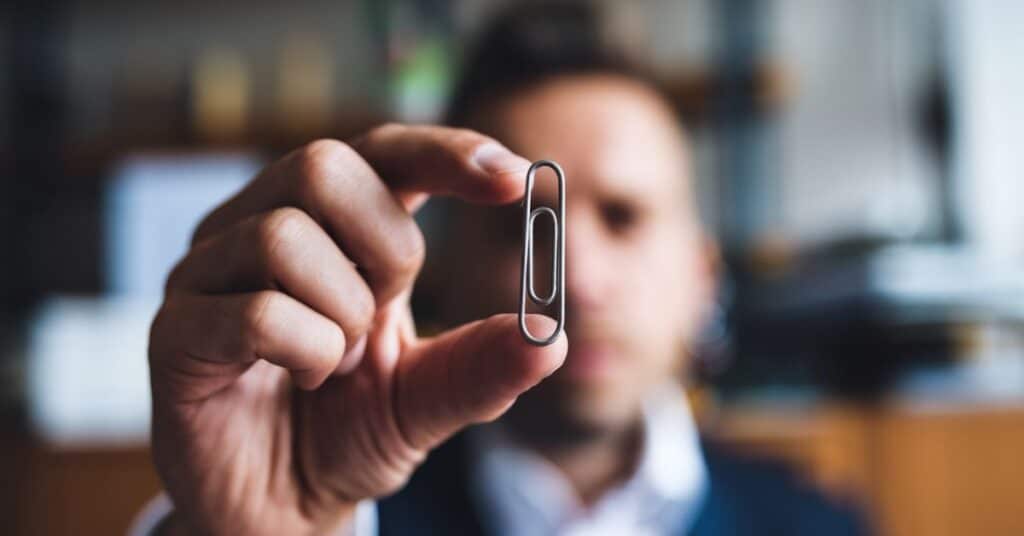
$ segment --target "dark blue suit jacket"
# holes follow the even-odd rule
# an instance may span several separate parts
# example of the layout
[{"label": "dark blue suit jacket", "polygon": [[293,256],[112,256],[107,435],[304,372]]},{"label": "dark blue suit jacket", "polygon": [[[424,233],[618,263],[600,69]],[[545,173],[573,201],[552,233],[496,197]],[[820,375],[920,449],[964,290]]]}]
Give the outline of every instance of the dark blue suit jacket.
[{"label": "dark blue suit jacket", "polygon": [[[854,512],[827,501],[820,495],[801,485],[781,466],[745,460],[726,454],[723,450],[705,442],[702,446],[711,484],[695,523],[679,536],[851,536],[869,533],[861,517]],[[469,491],[469,459],[464,439],[457,436],[431,454],[400,492],[378,503],[380,536],[411,535],[485,535],[486,531]]]}]

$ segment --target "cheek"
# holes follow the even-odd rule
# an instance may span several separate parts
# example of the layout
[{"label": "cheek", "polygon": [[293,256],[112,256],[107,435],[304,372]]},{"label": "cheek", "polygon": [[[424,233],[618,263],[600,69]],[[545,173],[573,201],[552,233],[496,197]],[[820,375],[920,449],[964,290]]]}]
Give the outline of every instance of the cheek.
[{"label": "cheek", "polygon": [[703,280],[699,275],[696,253],[688,249],[680,232],[664,232],[659,236],[650,236],[650,242],[632,252],[630,256],[636,262],[630,262],[631,270],[630,284],[628,288],[629,306],[637,318],[635,329],[642,334],[643,345],[662,362],[674,362],[683,344],[688,344],[703,305]]},{"label": "cheek", "polygon": [[650,312],[649,317],[672,317],[677,315],[682,304],[686,282],[692,279],[693,271],[689,257],[677,233],[662,233],[659,237],[653,234],[637,247],[630,248],[626,254],[631,275],[628,288],[644,305],[643,309]]}]

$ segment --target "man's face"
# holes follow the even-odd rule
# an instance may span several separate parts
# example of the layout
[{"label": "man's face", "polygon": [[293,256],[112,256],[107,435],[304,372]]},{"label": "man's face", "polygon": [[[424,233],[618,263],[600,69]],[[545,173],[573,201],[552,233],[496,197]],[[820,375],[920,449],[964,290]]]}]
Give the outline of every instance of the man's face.
[{"label": "man's face", "polygon": [[[710,303],[713,283],[705,244],[694,209],[685,140],[666,106],[644,86],[611,76],[577,76],[554,80],[485,109],[485,131],[528,159],[552,159],[561,165],[567,176],[566,317],[569,351],[565,365],[541,385],[524,395],[514,411],[529,419],[547,421],[548,426],[597,432],[633,421],[649,390],[678,374],[683,357]],[[460,319],[516,310],[518,303],[520,259],[522,243],[522,208],[518,204],[507,207],[465,207],[457,211],[453,242],[457,260],[447,289],[452,309],[459,309]],[[539,295],[546,295],[550,289],[551,223],[542,217],[536,225],[535,261]],[[553,172],[539,171],[534,194],[535,205],[557,206],[557,190]]]}]

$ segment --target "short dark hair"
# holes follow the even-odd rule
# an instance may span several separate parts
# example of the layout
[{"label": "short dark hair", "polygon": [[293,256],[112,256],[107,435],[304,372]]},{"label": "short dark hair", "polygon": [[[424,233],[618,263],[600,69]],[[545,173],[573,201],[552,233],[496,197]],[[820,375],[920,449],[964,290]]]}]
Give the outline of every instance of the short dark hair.
[{"label": "short dark hair", "polygon": [[493,18],[477,39],[475,46],[465,59],[460,77],[454,88],[446,115],[446,123],[453,126],[469,126],[473,115],[483,103],[492,103],[558,77],[573,75],[604,74],[618,75],[647,85],[664,97],[660,84],[647,68],[632,60],[620,49],[609,45],[603,37],[601,12],[588,2],[529,2],[506,9]]}]

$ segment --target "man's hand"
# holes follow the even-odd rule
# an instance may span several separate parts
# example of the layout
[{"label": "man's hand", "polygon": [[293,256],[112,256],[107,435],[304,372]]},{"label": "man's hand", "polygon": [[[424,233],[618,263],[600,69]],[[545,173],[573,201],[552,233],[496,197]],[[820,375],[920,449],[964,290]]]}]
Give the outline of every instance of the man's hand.
[{"label": "man's hand", "polygon": [[[325,533],[347,520],[357,501],[396,492],[430,449],[466,425],[498,417],[521,394],[559,367],[567,350],[565,338],[546,348],[529,345],[520,337],[515,315],[501,315],[474,322],[426,340],[416,336],[407,300],[424,256],[424,239],[410,214],[432,194],[453,195],[475,203],[504,204],[521,197],[527,162],[485,136],[467,130],[389,125],[374,130],[350,144],[320,140],[294,152],[268,167],[246,188],[207,217],[196,232],[191,250],[169,277],[164,302],[152,326],[149,352],[153,398],[153,447],[155,462],[176,508],[173,525],[201,533],[260,534]],[[528,318],[534,332],[549,332],[555,323],[544,316]]]}]

